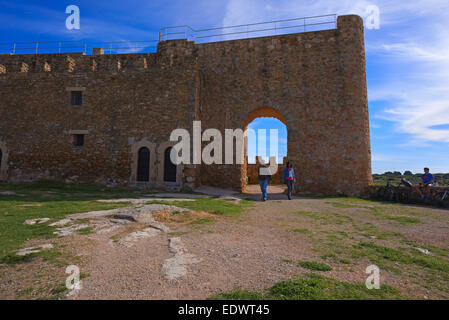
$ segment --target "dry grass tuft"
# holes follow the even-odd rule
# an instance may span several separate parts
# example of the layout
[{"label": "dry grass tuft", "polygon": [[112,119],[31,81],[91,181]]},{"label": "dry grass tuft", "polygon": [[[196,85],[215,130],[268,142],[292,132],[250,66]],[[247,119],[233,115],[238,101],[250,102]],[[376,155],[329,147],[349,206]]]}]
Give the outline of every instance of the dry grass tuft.
[{"label": "dry grass tuft", "polygon": [[162,222],[174,222],[180,224],[188,224],[194,221],[201,220],[199,219],[211,218],[215,216],[204,211],[184,212],[172,214],[171,215],[170,210],[162,210],[153,214],[153,218],[157,221]]}]

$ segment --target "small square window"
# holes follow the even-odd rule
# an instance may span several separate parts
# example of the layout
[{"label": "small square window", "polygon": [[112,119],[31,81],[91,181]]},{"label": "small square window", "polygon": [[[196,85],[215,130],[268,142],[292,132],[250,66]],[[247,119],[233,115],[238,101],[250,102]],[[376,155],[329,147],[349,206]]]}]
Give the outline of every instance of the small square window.
[{"label": "small square window", "polygon": [[78,147],[82,147],[84,144],[84,134],[75,134],[74,137],[74,146]]},{"label": "small square window", "polygon": [[82,104],[82,91],[71,91],[71,105],[74,106],[81,106]]}]

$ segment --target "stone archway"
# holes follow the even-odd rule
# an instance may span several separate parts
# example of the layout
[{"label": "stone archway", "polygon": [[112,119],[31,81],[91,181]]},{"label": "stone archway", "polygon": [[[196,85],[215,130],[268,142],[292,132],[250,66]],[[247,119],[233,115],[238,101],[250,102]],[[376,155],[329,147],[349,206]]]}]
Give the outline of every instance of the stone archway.
[{"label": "stone archway", "polygon": [[158,161],[157,180],[160,184],[173,184],[173,183],[177,185],[182,186],[182,181],[184,166],[183,164],[176,165],[176,180],[175,182],[165,181],[164,176],[165,162],[166,154],[165,154],[167,149],[177,144],[177,142],[173,141],[162,142],[158,147],[157,152]]},{"label": "stone archway", "polygon": [[246,116],[243,121],[242,128],[245,131],[249,123],[251,123],[254,119],[262,117],[268,117],[275,118],[279,120],[287,126],[287,121],[284,115],[279,110],[272,107],[265,107],[267,106],[263,107],[256,108],[249,112]]},{"label": "stone archway", "polygon": [[149,159],[148,163],[149,167],[148,169],[149,173],[149,178],[148,182],[155,182],[157,177],[156,166],[156,144],[151,142],[146,139],[144,139],[138,142],[137,142],[132,145],[132,149],[131,174],[130,181],[134,183],[138,181],[138,177],[139,155],[139,151],[143,148],[147,148],[149,151]]},{"label": "stone archway", "polygon": [[[273,107],[263,106],[254,109],[248,112],[243,120],[242,125],[242,129],[245,133],[244,138],[244,151],[245,159],[244,163],[240,167],[240,174],[241,188],[242,192],[246,192],[247,180],[246,178],[247,176],[248,159],[247,154],[247,129],[249,124],[254,120],[258,118],[274,118],[282,122],[288,130],[287,120],[283,113],[278,109]],[[282,170],[279,167],[278,170]],[[288,142],[287,147],[288,149]],[[288,133],[287,136],[288,139]]]},{"label": "stone archway", "polygon": [[138,152],[137,171],[137,181],[142,182],[149,182],[150,178],[150,163],[151,155],[150,150],[146,147],[141,147]]},{"label": "stone archway", "polygon": [[172,148],[173,147],[167,147],[164,153],[164,182],[176,182],[177,170],[177,166],[171,162],[170,155]]}]

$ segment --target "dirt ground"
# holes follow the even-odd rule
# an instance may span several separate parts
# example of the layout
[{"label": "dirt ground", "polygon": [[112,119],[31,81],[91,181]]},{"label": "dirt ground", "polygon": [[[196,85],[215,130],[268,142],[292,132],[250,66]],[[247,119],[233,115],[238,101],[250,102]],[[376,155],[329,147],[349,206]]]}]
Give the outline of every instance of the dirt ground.
[{"label": "dirt ground", "polygon": [[[247,289],[261,292],[281,280],[293,279],[311,271],[298,266],[297,261],[321,261],[332,267],[332,271],[316,272],[342,281],[365,283],[367,276],[365,269],[373,263],[373,255],[353,253],[359,242],[371,242],[390,248],[404,248],[419,259],[420,252],[416,249],[429,248],[430,253],[447,264],[449,252],[449,212],[443,209],[366,202],[326,198],[307,198],[295,197],[290,202],[283,193],[283,188],[274,186],[269,189],[269,202],[255,201],[253,205],[240,215],[232,216],[209,215],[200,223],[162,222],[171,230],[141,237],[128,247],[117,244],[112,231],[105,233],[75,234],[58,239],[56,244],[72,256],[74,262],[85,276],[82,280],[82,288],[66,299],[204,299],[224,291]],[[449,299],[448,275],[446,270],[410,265],[404,261],[377,259],[381,274],[381,284],[387,284],[400,290],[406,297],[422,299]],[[52,276],[63,284],[66,277],[64,264],[59,266],[36,259],[24,265],[0,266],[1,297],[6,299],[27,298],[38,298],[39,294],[30,294],[38,279],[44,280]],[[183,275],[170,280],[164,271],[171,262]],[[259,200],[260,194],[257,186],[251,186],[247,193],[237,197]],[[173,238],[179,239],[182,249],[173,248]]]}]

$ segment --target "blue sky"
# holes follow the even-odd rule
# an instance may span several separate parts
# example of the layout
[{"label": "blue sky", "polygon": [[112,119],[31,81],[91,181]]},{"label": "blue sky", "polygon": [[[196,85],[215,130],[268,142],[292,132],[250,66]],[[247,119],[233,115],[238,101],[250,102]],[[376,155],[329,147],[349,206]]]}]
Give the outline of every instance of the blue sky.
[{"label": "blue sky", "polygon": [[[256,118],[248,125],[248,129],[254,129],[254,137],[255,143],[251,143],[250,138],[247,138],[247,147],[248,163],[256,163],[255,156],[263,156],[264,160],[267,161],[269,156],[276,155],[278,164],[283,162],[283,157],[287,156],[287,128],[280,120],[273,118]],[[271,134],[272,130],[277,130],[273,138],[277,140],[277,152],[275,146],[272,147],[270,142],[272,139]],[[259,137],[261,136],[265,137],[265,152],[261,151],[264,149],[259,146]],[[250,137],[249,133],[247,137]],[[266,131],[259,131],[264,130]]]},{"label": "blue sky", "polygon": [[[148,40],[157,39],[160,27],[178,25],[189,25],[195,28],[224,26],[334,13],[339,15],[353,13],[365,17],[368,5],[377,5],[380,10],[380,30],[365,30],[368,91],[373,161],[372,166],[375,173],[394,170],[420,172],[424,166],[429,166],[433,172],[449,172],[449,0],[398,0],[394,1],[378,0],[317,0],[266,0],[134,1],[52,1],[0,0],[0,42],[28,41],[75,40],[100,41]],[[81,12],[81,30],[66,30],[65,25],[67,5],[78,5]],[[252,128],[268,128],[278,125],[274,122],[258,121]],[[281,154],[282,144],[279,148]]]}]

